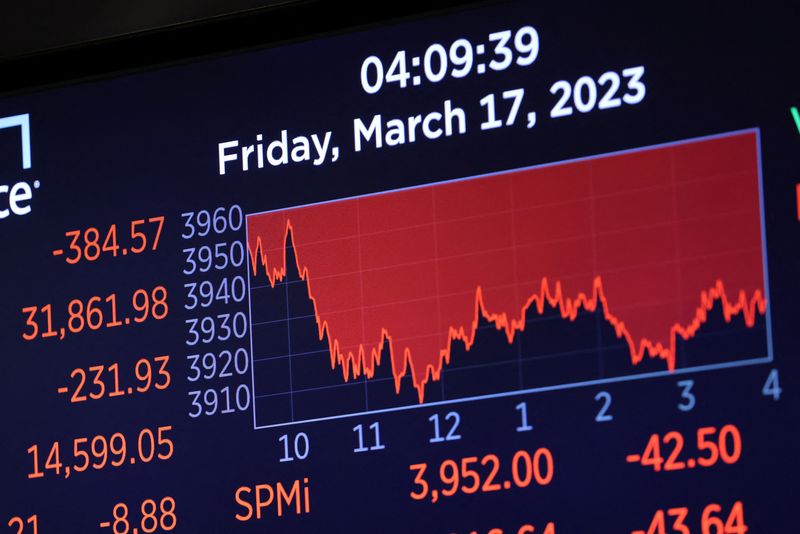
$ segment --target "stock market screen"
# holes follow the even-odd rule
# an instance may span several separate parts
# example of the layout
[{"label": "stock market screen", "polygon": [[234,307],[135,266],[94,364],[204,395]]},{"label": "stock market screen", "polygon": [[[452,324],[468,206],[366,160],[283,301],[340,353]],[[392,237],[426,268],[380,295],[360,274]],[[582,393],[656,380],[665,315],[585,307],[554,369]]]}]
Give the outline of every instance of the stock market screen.
[{"label": "stock market screen", "polygon": [[6,95],[0,99],[0,411],[0,532],[18,534],[85,533],[115,534],[302,532],[488,534],[735,534],[795,532],[800,363],[797,302],[800,296],[800,86],[796,7],[736,9],[720,4],[671,11],[666,5],[629,8],[508,2],[460,8],[198,59]]}]

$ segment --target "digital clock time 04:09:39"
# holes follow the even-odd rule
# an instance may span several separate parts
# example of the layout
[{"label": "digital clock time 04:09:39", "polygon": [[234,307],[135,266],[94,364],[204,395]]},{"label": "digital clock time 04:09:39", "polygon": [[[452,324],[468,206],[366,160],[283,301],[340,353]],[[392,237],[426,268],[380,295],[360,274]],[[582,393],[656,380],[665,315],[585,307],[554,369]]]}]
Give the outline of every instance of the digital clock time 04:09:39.
[{"label": "digital clock time 04:09:39", "polygon": [[[464,78],[474,72],[480,75],[487,73],[487,68],[497,72],[505,70],[515,63],[520,66],[528,66],[534,63],[539,53],[539,36],[537,30],[531,26],[524,26],[515,32],[507,30],[490,33],[487,41],[492,49],[487,55],[487,45],[482,43],[475,45],[466,38],[457,39],[447,47],[439,42],[429,45],[422,56],[416,55],[408,59],[408,51],[402,50],[397,52],[387,70],[382,59],[374,55],[367,57],[361,65],[361,81],[364,91],[369,94],[376,94],[387,84],[396,83],[402,88],[422,85],[423,81],[437,83],[445,79],[448,75],[454,78]],[[411,70],[407,67],[410,62]]]}]

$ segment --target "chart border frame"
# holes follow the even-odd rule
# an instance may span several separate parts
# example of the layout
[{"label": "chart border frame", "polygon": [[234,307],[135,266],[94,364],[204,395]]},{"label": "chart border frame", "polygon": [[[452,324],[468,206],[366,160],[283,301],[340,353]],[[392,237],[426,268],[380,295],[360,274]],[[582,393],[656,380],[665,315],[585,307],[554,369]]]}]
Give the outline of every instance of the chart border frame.
[{"label": "chart border frame", "polygon": [[250,357],[253,421],[254,430],[278,428],[303,424],[426,408],[522,395],[581,388],[617,383],[681,375],[772,363],[774,359],[767,245],[762,157],[760,128],[753,127],[657,144],[532,165],[405,187],[311,203],[245,214],[246,243],[249,249],[249,218],[270,213],[307,208],[350,200],[390,194],[438,185],[450,184],[514,172],[538,169],[676,146],[748,134],[755,134],[756,143],[760,222],[764,285],[767,356],[714,364],[709,364],[676,369],[634,374],[523,389],[430,402],[285,422],[266,425],[257,425],[257,397],[255,389],[255,362],[252,321],[251,284],[251,255],[248,250],[246,265],[247,271],[248,318],[250,344]]}]

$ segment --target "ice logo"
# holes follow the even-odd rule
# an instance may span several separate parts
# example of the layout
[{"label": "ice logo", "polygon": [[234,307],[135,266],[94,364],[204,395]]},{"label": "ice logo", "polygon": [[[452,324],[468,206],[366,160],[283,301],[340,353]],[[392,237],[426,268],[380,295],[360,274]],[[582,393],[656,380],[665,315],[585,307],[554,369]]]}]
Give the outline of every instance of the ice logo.
[{"label": "ice logo", "polygon": [[[21,216],[29,214],[31,210],[30,203],[33,197],[33,190],[40,188],[40,183],[37,179],[31,183],[22,180],[12,185],[0,184],[0,220],[6,219],[12,215]],[[21,143],[21,161],[23,170],[28,170],[32,167],[31,158],[30,121],[29,113],[0,118],[0,129],[15,128],[20,127]]]}]

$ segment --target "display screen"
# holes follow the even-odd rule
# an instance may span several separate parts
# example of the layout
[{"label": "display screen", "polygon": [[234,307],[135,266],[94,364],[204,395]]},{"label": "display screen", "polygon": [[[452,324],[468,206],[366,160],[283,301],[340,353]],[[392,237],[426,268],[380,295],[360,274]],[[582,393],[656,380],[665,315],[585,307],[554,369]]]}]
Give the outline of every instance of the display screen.
[{"label": "display screen", "polygon": [[703,7],[686,13],[643,5],[631,10],[518,2],[470,7],[276,45],[0,98],[0,396],[3,431],[0,443],[0,531],[18,534],[95,533],[106,534],[300,532],[734,534],[795,531],[800,355],[796,242],[800,234],[800,81],[795,64],[797,13]]}]

